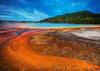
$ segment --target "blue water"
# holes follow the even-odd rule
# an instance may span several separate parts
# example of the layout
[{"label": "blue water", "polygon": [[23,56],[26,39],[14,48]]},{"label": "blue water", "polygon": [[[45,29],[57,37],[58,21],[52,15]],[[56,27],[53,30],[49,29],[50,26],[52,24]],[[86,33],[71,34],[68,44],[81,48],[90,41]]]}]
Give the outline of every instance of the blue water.
[{"label": "blue water", "polygon": [[65,28],[70,27],[96,27],[92,25],[87,25],[75,24],[61,23],[18,23],[14,22],[16,23],[12,22],[6,22],[8,23],[0,24],[0,27],[17,27],[30,28],[63,28],[67,27]]},{"label": "blue water", "polygon": [[29,23],[25,26],[29,27],[27,26],[31,27],[44,28],[57,28],[70,27],[95,27],[92,25],[87,25],[75,24],[71,24],[65,23],[67,24],[63,23],[33,23],[35,24],[31,23]]}]

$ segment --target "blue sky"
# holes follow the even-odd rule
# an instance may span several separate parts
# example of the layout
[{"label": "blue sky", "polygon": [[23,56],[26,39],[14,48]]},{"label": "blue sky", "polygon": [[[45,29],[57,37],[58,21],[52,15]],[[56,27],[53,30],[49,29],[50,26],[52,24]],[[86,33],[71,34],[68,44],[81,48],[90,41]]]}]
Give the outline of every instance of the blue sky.
[{"label": "blue sky", "polygon": [[7,20],[22,21],[38,21],[46,18],[53,17],[58,15],[62,15],[62,14],[75,12],[80,11],[86,10],[90,11],[94,13],[100,13],[100,0],[0,0],[0,20]]}]

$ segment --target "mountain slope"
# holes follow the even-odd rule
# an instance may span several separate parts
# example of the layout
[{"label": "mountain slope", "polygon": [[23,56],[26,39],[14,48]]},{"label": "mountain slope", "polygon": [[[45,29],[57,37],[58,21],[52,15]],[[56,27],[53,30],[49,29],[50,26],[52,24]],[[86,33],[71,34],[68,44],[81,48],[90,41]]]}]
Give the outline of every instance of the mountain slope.
[{"label": "mountain slope", "polygon": [[87,11],[81,11],[79,12],[67,14],[62,15],[51,18],[48,18],[44,20],[39,21],[41,22],[45,22],[58,23],[71,23],[84,24],[99,24],[100,22],[100,14],[95,14],[91,12]]}]

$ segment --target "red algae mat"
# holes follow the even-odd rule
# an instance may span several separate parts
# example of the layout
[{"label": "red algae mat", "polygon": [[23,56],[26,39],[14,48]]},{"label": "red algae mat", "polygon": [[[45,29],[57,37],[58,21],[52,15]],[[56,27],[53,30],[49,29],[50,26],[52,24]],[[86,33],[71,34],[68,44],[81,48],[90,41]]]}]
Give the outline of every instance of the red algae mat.
[{"label": "red algae mat", "polygon": [[[18,36],[18,34],[14,32],[16,32],[16,30],[14,30],[13,34],[11,31],[10,34],[5,34],[5,33],[1,35],[0,36],[0,45],[1,43],[0,52],[0,59],[1,63],[0,61],[1,64],[0,65],[5,65],[11,67],[15,69],[18,69],[18,71],[89,71],[93,70],[96,71],[100,71],[100,67],[95,65],[88,64],[87,62],[73,59],[70,59],[62,57],[56,57],[45,55],[41,55],[37,53],[32,50],[31,49],[29,46],[28,41],[31,35],[32,36],[40,33],[44,33],[52,31],[50,30],[38,30],[25,32]],[[5,37],[8,36],[10,37]],[[10,69],[9,71],[11,71]]]}]

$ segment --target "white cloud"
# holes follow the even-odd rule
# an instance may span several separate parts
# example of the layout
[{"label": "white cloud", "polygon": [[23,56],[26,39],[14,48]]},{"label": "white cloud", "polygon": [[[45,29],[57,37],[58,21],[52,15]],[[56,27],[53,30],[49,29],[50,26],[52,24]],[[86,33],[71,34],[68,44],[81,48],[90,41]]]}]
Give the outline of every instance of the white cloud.
[{"label": "white cloud", "polygon": [[36,10],[34,10],[34,12],[33,16],[38,17],[48,17],[48,15],[42,12],[40,12]]},{"label": "white cloud", "polygon": [[71,4],[72,8],[74,6],[81,6],[79,5],[83,6],[86,6],[88,4],[83,2],[79,1],[81,2],[72,2]]},{"label": "white cloud", "polygon": [[[12,21],[15,16],[17,20],[21,20],[22,19],[22,20],[28,20],[28,21],[38,21],[44,19],[48,17],[48,15],[42,12],[38,11],[38,10],[33,10],[33,13],[30,12],[20,8],[18,9],[15,8],[15,7],[8,7],[7,11],[6,9],[2,9],[2,8],[6,8],[7,7],[2,5],[2,8],[1,9],[2,9],[2,11],[6,11],[6,12],[0,12],[0,14],[2,14],[2,15],[0,15],[0,18],[3,18],[4,19],[4,18],[7,19],[7,18],[12,18]],[[8,16],[7,16],[8,15]],[[12,17],[13,17],[13,18]]]},{"label": "white cloud", "polygon": [[80,2],[72,2],[71,6],[75,6],[80,4]]}]

